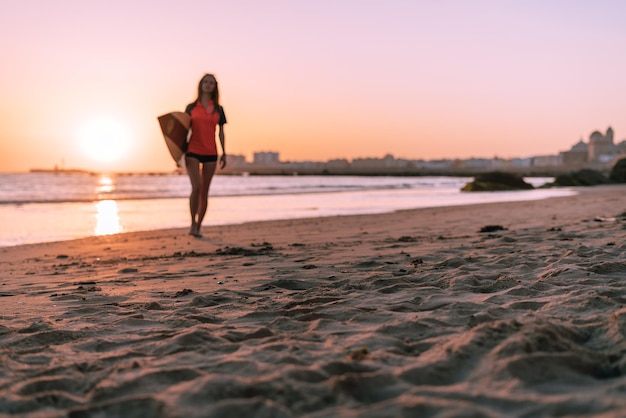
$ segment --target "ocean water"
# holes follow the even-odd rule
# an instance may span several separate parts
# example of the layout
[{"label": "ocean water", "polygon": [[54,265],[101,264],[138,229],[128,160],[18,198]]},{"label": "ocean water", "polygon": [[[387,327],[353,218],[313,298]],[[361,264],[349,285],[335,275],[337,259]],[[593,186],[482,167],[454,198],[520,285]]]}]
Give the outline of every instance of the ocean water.
[{"label": "ocean water", "polygon": [[[44,172],[36,173],[0,174],[0,247],[136,231],[189,226],[188,196],[190,189],[188,177],[177,174],[104,174]],[[538,189],[527,191],[476,193],[461,193],[460,188],[473,179],[465,177],[301,176],[215,176],[212,184],[208,211],[203,232],[208,233],[211,225],[243,223],[251,221],[358,214],[382,213],[403,209],[540,199],[575,194],[571,189]],[[530,178],[526,180],[537,186],[553,180],[549,178]]]}]

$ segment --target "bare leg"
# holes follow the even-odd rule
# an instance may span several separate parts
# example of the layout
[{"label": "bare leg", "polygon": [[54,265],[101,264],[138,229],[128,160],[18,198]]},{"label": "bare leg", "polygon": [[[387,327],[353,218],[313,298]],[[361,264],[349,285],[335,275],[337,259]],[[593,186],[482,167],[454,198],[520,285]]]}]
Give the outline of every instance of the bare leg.
[{"label": "bare leg", "polygon": [[194,158],[190,158],[186,157],[185,162],[187,171],[191,185],[191,193],[189,199],[189,206],[191,218],[191,225],[189,234],[194,236],[199,233],[199,229],[197,220],[201,188],[202,180],[200,172],[200,162]]},{"label": "bare leg", "polygon": [[204,163],[202,166],[201,180],[201,184],[198,201],[197,212],[196,224],[197,230],[196,228],[197,235],[201,235],[200,232],[201,225],[205,216],[208,206],[208,202],[209,190],[212,179],[214,174],[216,170],[217,162],[213,162],[211,163]]}]

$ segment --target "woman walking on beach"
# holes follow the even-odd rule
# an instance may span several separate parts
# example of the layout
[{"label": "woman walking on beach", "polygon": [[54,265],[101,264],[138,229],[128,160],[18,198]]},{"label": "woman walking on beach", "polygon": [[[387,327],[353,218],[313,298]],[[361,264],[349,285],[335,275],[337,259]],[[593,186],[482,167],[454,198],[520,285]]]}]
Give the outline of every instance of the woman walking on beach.
[{"label": "woman walking on beach", "polygon": [[222,154],[219,160],[221,169],[226,166],[225,136],[223,126],[227,122],[223,108],[219,103],[219,92],[217,80],[213,74],[205,74],[201,79],[198,85],[198,91],[196,100],[188,105],[185,112],[190,115],[191,121],[190,128],[191,134],[185,156],[185,161],[192,188],[189,200],[191,219],[191,226],[189,234],[201,238],[201,226],[208,207],[208,197],[210,184],[216,169],[218,154],[216,142],[216,127],[222,150]]}]

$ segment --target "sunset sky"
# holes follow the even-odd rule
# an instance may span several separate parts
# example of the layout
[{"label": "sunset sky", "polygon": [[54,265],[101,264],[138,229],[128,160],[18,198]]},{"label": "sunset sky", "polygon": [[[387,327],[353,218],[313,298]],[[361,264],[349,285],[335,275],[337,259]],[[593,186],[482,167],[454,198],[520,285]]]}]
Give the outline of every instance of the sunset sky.
[{"label": "sunset sky", "polygon": [[549,0],[318,0],[314,1],[260,0],[150,0],[56,0],[0,0],[0,172],[25,171],[33,167],[54,167],[123,171],[169,171],[175,167],[164,145],[156,117],[169,111],[182,110],[195,96],[198,81],[206,71],[216,74],[228,122],[225,128],[228,154],[243,154],[250,160],[254,151],[279,151],[282,160],[324,160],[336,158],[382,157],[389,152],[398,158],[426,159],[484,157],[519,157],[559,153],[596,130],[614,129],[617,143],[626,137],[626,1]]}]

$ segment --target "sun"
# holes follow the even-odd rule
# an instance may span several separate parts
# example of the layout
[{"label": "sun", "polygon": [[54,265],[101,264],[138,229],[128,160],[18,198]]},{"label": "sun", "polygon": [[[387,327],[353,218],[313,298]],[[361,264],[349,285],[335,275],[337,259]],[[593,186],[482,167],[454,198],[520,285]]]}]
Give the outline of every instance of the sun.
[{"label": "sun", "polygon": [[83,154],[93,160],[103,163],[109,163],[117,161],[127,156],[131,146],[131,139],[128,129],[120,122],[110,117],[102,116],[87,120],[77,128],[76,139],[79,147]]}]

